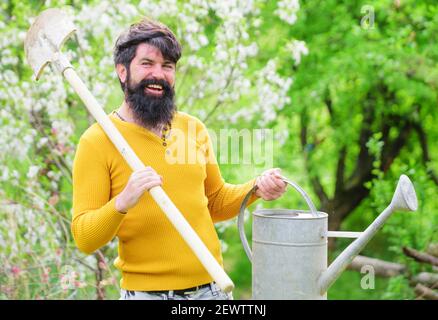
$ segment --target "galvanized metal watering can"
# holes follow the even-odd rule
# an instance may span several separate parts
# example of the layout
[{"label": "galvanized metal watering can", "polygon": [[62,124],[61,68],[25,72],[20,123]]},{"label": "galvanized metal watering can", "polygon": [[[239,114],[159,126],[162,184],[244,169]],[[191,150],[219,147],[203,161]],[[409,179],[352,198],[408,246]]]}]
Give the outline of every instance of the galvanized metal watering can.
[{"label": "galvanized metal watering can", "polygon": [[[328,232],[328,217],[326,213],[317,211],[313,203],[303,189],[293,182],[283,177],[283,181],[294,188],[302,195],[311,211],[301,210],[277,209],[258,209],[253,214],[253,226],[252,253],[244,231],[244,215],[246,204],[254,189],[249,192],[242,203],[238,219],[239,234],[246,253],[252,264],[252,285],[253,299],[326,299],[328,289],[377,232],[390,215],[396,210],[415,211],[418,206],[415,190],[412,183],[406,175],[401,175],[390,205],[378,216],[364,232]],[[327,237],[348,237],[357,238],[327,268]]]}]

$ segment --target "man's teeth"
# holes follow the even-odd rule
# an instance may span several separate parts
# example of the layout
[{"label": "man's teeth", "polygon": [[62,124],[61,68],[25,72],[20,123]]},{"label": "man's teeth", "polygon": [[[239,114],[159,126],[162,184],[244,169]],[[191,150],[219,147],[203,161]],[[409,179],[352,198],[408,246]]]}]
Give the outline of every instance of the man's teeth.
[{"label": "man's teeth", "polygon": [[151,85],[146,86],[149,88],[151,88],[161,90],[162,90],[162,86],[160,85],[151,84]]}]

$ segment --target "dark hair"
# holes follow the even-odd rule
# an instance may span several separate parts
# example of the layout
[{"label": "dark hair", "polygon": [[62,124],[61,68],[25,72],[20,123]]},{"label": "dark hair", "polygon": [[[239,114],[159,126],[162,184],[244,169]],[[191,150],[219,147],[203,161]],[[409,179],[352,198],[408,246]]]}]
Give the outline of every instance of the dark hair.
[{"label": "dark hair", "polygon": [[[173,62],[176,64],[181,56],[181,46],[172,31],[165,25],[161,23],[145,18],[139,22],[131,25],[128,30],[127,30],[120,35],[116,41],[114,49],[114,65],[121,64],[125,66],[129,73],[129,67],[135,55],[137,47],[141,43],[146,43],[159,49],[164,58]],[[123,90],[124,88],[123,83],[119,80]]]}]

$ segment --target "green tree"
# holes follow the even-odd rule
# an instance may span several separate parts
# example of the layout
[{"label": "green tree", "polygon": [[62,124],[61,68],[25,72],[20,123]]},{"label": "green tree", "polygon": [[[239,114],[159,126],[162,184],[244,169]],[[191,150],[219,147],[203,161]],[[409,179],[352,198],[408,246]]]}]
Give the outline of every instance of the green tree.
[{"label": "green tree", "polygon": [[[430,144],[438,136],[435,124],[437,113],[437,48],[435,44],[438,25],[436,19],[437,5],[430,1],[374,1],[369,7],[365,1],[305,1],[298,22],[294,27],[293,35],[307,42],[310,53],[304,60],[296,74],[291,96],[295,106],[290,112],[284,111],[283,115],[292,119],[298,117],[300,125],[299,140],[312,187],[320,202],[322,209],[330,214],[330,228],[338,229],[342,221],[368,197],[377,180],[388,179],[392,187],[401,172],[410,172],[415,183],[424,173],[437,187],[436,160],[432,158],[437,146]],[[389,187],[388,194],[379,194],[386,199],[381,203],[389,203],[391,192]]]},{"label": "green tree", "polygon": [[[397,213],[388,221],[383,233],[389,238],[373,241],[365,251],[367,254],[407,263],[414,274],[421,269],[402,253],[402,246],[411,246],[423,250],[438,240],[438,221],[436,196],[438,184],[437,177],[437,146],[434,142],[437,137],[437,45],[437,4],[432,1],[395,1],[391,0],[373,1],[323,1],[311,0],[304,2],[293,30],[285,31],[284,37],[294,36],[306,42],[310,52],[297,70],[288,70],[295,73],[291,94],[293,108],[282,111],[280,116],[289,119],[290,136],[285,147],[303,156],[303,168],[308,176],[310,186],[319,201],[321,210],[329,213],[329,230],[336,230],[342,227],[350,229],[363,229],[389,204],[398,178],[403,173],[408,174],[414,183],[419,201],[418,213]],[[402,286],[408,287],[407,278],[392,279],[387,290],[393,291],[385,297],[398,298],[412,298],[412,292],[403,291],[393,292]]]}]

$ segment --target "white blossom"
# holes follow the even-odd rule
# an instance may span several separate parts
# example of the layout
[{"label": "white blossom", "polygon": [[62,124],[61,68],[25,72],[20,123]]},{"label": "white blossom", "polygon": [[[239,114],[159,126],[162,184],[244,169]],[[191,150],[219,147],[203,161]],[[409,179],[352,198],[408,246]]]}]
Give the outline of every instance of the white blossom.
[{"label": "white blossom", "polygon": [[294,40],[293,40],[286,45],[286,49],[291,53],[296,65],[300,64],[302,55],[308,55],[309,51],[304,41]]},{"label": "white blossom", "polygon": [[299,2],[298,0],[280,0],[277,4],[277,8],[275,12],[279,17],[282,20],[286,22],[291,25],[292,25],[296,22],[297,18],[297,11],[298,13],[300,7]]},{"label": "white blossom", "polygon": [[30,166],[27,174],[27,177],[30,179],[34,178],[37,174],[40,169],[40,167],[38,166]]}]

